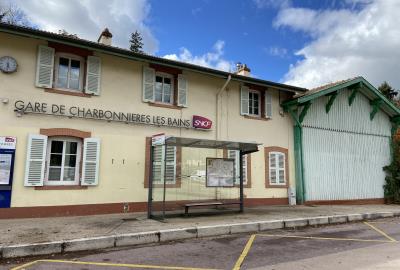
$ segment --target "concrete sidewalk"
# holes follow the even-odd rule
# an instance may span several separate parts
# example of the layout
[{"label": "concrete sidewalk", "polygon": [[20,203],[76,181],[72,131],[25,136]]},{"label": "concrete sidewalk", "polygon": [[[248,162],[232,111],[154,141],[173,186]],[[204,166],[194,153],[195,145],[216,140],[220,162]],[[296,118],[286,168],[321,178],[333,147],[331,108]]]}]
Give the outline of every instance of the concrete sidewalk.
[{"label": "concrete sidewalk", "polygon": [[[76,244],[81,244],[78,250],[88,250],[97,248],[117,246],[118,239],[125,241],[117,236],[149,232],[140,237],[134,235],[136,242],[158,242],[211,235],[220,235],[241,232],[263,230],[262,224],[276,224],[264,226],[264,228],[289,227],[332,223],[366,219],[376,217],[370,214],[383,213],[378,217],[384,217],[386,212],[387,216],[400,215],[400,205],[377,205],[337,206],[271,206],[248,208],[241,214],[232,212],[215,215],[170,218],[162,222],[154,220],[148,220],[145,213],[104,215],[76,217],[70,217],[0,220],[0,247],[3,251],[3,257],[7,257],[6,253],[7,247],[28,244],[46,243],[46,247],[50,247],[49,251],[34,247],[32,254],[19,253],[13,253],[12,257],[20,256],[57,253],[58,248],[61,252],[73,251]],[[352,219],[347,215],[361,214]],[[174,230],[180,236],[174,236]],[[42,250],[38,253],[34,250]],[[96,238],[91,240],[86,238]],[[75,239],[81,240],[68,241]]]}]

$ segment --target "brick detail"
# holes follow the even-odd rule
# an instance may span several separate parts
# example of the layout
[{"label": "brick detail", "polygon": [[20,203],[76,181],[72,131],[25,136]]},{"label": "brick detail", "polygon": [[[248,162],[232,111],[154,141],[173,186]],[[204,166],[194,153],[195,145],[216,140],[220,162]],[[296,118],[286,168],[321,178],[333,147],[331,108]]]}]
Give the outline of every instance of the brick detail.
[{"label": "brick detail", "polygon": [[88,97],[89,98],[93,96],[91,94],[87,94],[82,92],[75,92],[64,90],[57,89],[51,88],[45,88],[45,92],[57,94],[69,95],[72,96],[84,97]]},{"label": "brick detail", "polygon": [[[268,188],[288,188],[289,186],[289,172],[288,153],[288,149],[280,147],[274,146],[270,146],[272,147],[264,147],[265,167],[265,187]],[[284,185],[278,185],[270,184],[269,173],[269,153],[271,152],[280,152],[285,154],[285,166],[286,184]]]},{"label": "brick detail", "polygon": [[91,137],[91,132],[88,132],[74,129],[64,128],[51,128],[49,129],[40,129],[40,134],[43,135],[50,136],[48,137],[55,136],[62,136],[75,137],[83,139]]}]

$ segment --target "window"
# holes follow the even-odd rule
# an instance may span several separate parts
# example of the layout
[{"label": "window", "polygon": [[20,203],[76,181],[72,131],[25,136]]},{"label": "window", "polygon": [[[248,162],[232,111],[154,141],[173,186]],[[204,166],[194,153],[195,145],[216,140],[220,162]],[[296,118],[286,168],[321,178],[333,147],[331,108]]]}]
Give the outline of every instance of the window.
[{"label": "window", "polygon": [[77,96],[98,95],[100,94],[101,82],[101,59],[96,56],[92,56],[92,52],[87,50],[72,47],[55,43],[52,43],[52,47],[40,45],[38,51],[35,86],[42,88],[45,88],[47,92],[60,93]]},{"label": "window", "polygon": [[46,162],[47,166],[46,170],[45,183],[47,185],[77,185],[79,182],[79,174],[81,155],[82,144],[81,140],[76,138],[62,137],[53,137],[48,139],[47,154]]},{"label": "window", "polygon": [[280,152],[269,152],[269,183],[272,185],[285,185],[286,183],[285,168],[285,154]]},{"label": "window", "polygon": [[[228,158],[234,159],[234,165],[235,177],[235,181],[234,181],[236,185],[239,185],[240,183],[239,156],[240,155],[239,151],[235,150],[228,150],[228,155],[227,153]],[[247,155],[244,155],[242,158],[243,172],[243,184],[246,185],[247,185],[248,180],[247,165]]]},{"label": "window", "polygon": [[187,98],[188,82],[181,70],[158,66],[154,68],[143,66],[142,95],[142,100],[152,105],[164,107],[187,107]]},{"label": "window", "polygon": [[173,104],[173,77],[167,74],[157,73],[156,72],[155,81],[155,102]]},{"label": "window", "polygon": [[249,92],[249,115],[260,116],[260,92],[251,90]]},{"label": "window", "polygon": [[[165,146],[154,146],[153,167],[153,181],[162,183],[164,178],[167,184],[175,184],[176,180],[176,147],[172,146],[167,146],[165,158],[164,157]],[[164,161],[165,163],[165,171],[164,168]]]},{"label": "window", "polygon": [[272,118],[272,96],[269,90],[259,89],[255,90],[250,88],[247,86],[242,86],[241,89],[240,97],[241,115],[254,117],[261,118],[268,118],[266,119]]},{"label": "window", "polygon": [[80,57],[71,55],[63,54],[57,54],[56,58],[55,81],[55,87],[57,88],[78,91],[82,91],[83,87],[82,88],[83,74],[83,64],[84,60]]}]

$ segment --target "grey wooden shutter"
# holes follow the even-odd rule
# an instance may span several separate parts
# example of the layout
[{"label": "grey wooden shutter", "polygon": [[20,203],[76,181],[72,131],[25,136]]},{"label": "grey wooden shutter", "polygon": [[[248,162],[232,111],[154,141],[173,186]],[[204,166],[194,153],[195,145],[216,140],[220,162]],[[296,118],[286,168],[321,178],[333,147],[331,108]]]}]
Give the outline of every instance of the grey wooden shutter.
[{"label": "grey wooden shutter", "polygon": [[85,93],[89,94],[98,95],[100,94],[100,89],[101,69],[101,59],[98,57],[92,56],[88,56],[87,61],[87,67],[86,80]]},{"label": "grey wooden shutter", "polygon": [[153,165],[152,178],[153,183],[161,182],[161,181],[163,177],[163,153],[164,155],[163,148],[164,150],[163,146],[159,145],[154,147],[153,156]]},{"label": "grey wooden shutter", "polygon": [[242,86],[241,89],[240,101],[241,105],[241,115],[248,115],[249,113],[249,88],[245,86]]},{"label": "grey wooden shutter", "polygon": [[187,105],[187,93],[188,89],[187,88],[187,81],[185,77],[183,75],[179,74],[178,77],[178,96],[177,105],[179,106],[186,107]]},{"label": "grey wooden shutter", "polygon": [[31,134],[28,136],[27,155],[26,160],[25,177],[24,186],[43,186],[44,175],[46,154],[47,144],[47,136],[41,135]]},{"label": "grey wooden shutter", "polygon": [[234,182],[235,184],[239,184],[240,173],[239,168],[239,164],[238,166],[239,160],[239,151],[235,150],[228,150],[228,158],[233,159],[234,159],[234,171],[235,175],[234,176]]},{"label": "grey wooden shutter", "polygon": [[265,92],[265,117],[268,118],[272,118],[272,96],[270,92],[266,91]]},{"label": "grey wooden shutter", "polygon": [[279,175],[278,178],[279,184],[284,184],[286,183],[285,174],[285,154],[281,153],[279,153],[277,154],[278,164],[278,170],[277,174]]},{"label": "grey wooden shutter", "polygon": [[176,147],[174,146],[167,146],[165,161],[165,181],[170,183],[174,183],[176,179]]},{"label": "grey wooden shutter", "polygon": [[144,102],[152,102],[154,101],[155,83],[155,70],[151,68],[145,67],[143,69],[143,92],[142,97]]},{"label": "grey wooden shutter", "polygon": [[[240,152],[237,150],[228,150],[228,158],[234,159],[234,163],[235,179],[235,184],[240,184],[240,175],[239,160]],[[242,158],[243,178],[243,183],[246,184],[247,182],[247,156],[243,154]]]},{"label": "grey wooden shutter", "polygon": [[91,186],[98,185],[99,177],[99,169],[100,147],[100,138],[85,138],[84,141],[83,151],[82,168],[82,179],[81,184],[85,186]]},{"label": "grey wooden shutter", "polygon": [[52,86],[53,81],[54,59],[55,50],[52,48],[46,46],[40,45],[38,48],[37,64],[36,71],[36,80],[35,84],[38,88],[39,87],[51,88]]}]

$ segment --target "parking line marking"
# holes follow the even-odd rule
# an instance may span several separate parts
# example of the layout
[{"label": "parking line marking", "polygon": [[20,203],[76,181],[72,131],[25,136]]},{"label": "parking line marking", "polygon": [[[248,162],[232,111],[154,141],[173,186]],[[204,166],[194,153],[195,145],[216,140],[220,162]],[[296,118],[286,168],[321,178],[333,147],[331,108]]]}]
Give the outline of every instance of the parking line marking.
[{"label": "parking line marking", "polygon": [[368,242],[390,243],[394,242],[393,241],[379,240],[361,239],[345,238],[339,238],[321,237],[303,236],[285,235],[277,235],[263,234],[259,234],[257,235],[264,236],[274,237],[291,238],[309,239],[324,240],[349,241]]},{"label": "parking line marking", "polygon": [[238,270],[240,269],[243,262],[251,248],[256,236],[254,233],[249,239],[241,254],[235,264],[232,270]]},{"label": "parking line marking", "polygon": [[184,267],[164,266],[152,265],[130,264],[111,263],[97,262],[88,262],[80,261],[58,260],[50,260],[43,259],[45,260],[39,260],[11,269],[14,270],[24,269],[24,267],[30,266],[34,264],[35,263],[42,262],[57,263],[74,264],[85,265],[106,266],[118,267],[133,268],[159,269],[178,270],[218,270],[216,269],[199,268],[189,267]]},{"label": "parking line marking", "polygon": [[384,232],[378,228],[367,222],[364,222],[364,224],[368,225],[370,227],[374,230],[382,235],[388,239],[392,242],[397,242],[397,240],[391,237]]},{"label": "parking line marking", "polygon": [[32,261],[28,263],[18,266],[15,267],[10,270],[18,270],[25,269],[25,268],[33,265],[37,263],[39,261],[37,260],[33,261]]}]

